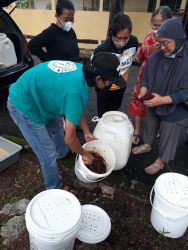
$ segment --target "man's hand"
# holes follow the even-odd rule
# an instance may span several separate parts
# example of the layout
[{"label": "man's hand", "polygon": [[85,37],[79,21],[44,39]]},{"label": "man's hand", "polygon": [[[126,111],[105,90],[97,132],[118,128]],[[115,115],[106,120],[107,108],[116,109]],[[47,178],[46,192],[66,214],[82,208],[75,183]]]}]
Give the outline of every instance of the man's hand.
[{"label": "man's hand", "polygon": [[170,96],[161,96],[155,93],[152,93],[154,96],[155,97],[149,100],[144,102],[144,106],[145,105],[149,107],[153,107],[162,105],[171,104],[172,102],[172,98],[171,100]]},{"label": "man's hand", "polygon": [[91,165],[94,159],[93,155],[90,153],[86,151],[85,151],[83,155],[82,154],[82,159],[84,163],[84,164]]}]

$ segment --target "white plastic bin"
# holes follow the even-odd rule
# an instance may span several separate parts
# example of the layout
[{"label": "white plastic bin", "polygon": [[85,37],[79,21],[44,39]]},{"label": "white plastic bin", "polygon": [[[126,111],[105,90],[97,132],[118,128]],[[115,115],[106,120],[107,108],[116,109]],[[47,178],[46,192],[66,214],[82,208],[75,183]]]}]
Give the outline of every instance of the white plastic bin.
[{"label": "white plastic bin", "polygon": [[33,198],[29,204],[26,210],[26,226],[29,233],[30,239],[30,250],[41,250],[45,249],[52,250],[72,250],[73,248],[77,232],[79,229],[81,221],[81,206],[79,201],[74,195],[69,192],[63,190],[51,189],[40,193]]},{"label": "white plastic bin", "polygon": [[132,124],[128,117],[125,113],[118,111],[111,111],[104,113],[101,119],[97,118],[99,117],[95,117],[91,120],[94,122],[98,122],[98,123],[95,128],[93,133],[96,138],[103,141],[109,145],[113,150],[115,154],[116,158],[116,162],[115,165],[114,170],[119,170],[123,168],[126,164],[130,155],[132,145],[132,141],[134,129]]},{"label": "white plastic bin", "polygon": [[105,178],[113,171],[115,164],[116,161],[115,154],[112,149],[107,143],[100,140],[93,140],[89,142],[88,142],[83,145],[83,148],[86,150],[95,152],[102,156],[105,161],[106,165],[106,172],[103,174],[95,173],[88,169],[85,165],[82,160],[82,156],[80,154],[78,157],[75,162],[75,173],[78,179],[83,182],[88,183],[97,182],[102,180]]},{"label": "white plastic bin", "polygon": [[21,146],[6,139],[2,137],[0,137],[0,172],[4,170],[15,163],[19,158],[20,154],[20,152],[22,148]]},{"label": "white plastic bin", "polygon": [[14,46],[12,42],[7,36],[5,33],[0,33],[0,68],[4,68],[9,67],[13,65],[17,64],[17,59]]},{"label": "white plastic bin", "polygon": [[[182,236],[185,232],[188,226],[188,177],[181,174],[175,173],[166,173],[159,176],[156,181],[154,186],[151,191],[150,197],[151,205],[152,203],[151,221],[152,224],[155,229],[162,234],[167,237],[174,238],[178,238]],[[154,201],[152,202],[152,197],[153,189],[155,192]]]}]

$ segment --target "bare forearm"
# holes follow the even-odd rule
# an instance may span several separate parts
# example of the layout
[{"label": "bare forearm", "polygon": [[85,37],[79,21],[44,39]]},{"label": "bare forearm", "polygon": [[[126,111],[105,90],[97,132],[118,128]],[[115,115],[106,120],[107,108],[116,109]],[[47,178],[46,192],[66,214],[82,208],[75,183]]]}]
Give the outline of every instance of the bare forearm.
[{"label": "bare forearm", "polygon": [[87,124],[87,121],[85,115],[83,115],[81,119],[79,124],[82,129],[84,134],[90,133],[89,132],[89,128]]},{"label": "bare forearm", "polygon": [[66,141],[66,142],[68,146],[71,150],[72,151],[78,154],[83,155],[84,155],[84,151],[85,152],[80,143],[77,137],[76,136],[67,140]]}]

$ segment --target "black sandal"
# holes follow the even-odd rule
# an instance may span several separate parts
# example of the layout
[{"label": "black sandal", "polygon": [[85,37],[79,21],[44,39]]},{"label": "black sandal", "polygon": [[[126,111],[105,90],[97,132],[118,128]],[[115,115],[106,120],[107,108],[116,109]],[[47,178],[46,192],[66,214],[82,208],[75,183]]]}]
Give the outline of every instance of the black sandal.
[{"label": "black sandal", "polygon": [[140,138],[138,134],[133,134],[133,138],[132,143],[134,145],[138,145],[140,141]]}]

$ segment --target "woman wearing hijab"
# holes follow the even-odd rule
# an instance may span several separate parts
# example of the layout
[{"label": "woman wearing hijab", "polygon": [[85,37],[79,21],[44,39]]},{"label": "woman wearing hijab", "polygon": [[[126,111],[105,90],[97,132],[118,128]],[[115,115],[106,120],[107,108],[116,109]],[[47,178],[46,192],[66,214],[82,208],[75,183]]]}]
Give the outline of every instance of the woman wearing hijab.
[{"label": "woman wearing hijab", "polygon": [[160,136],[159,147],[159,154],[157,160],[149,166],[145,168],[145,172],[152,175],[155,174],[163,168],[165,164],[174,159],[179,137],[181,126],[184,124],[188,117],[188,66],[187,62],[188,58],[188,44],[185,40],[185,36],[183,27],[181,23],[178,19],[173,18],[164,22],[157,33],[157,39],[160,49],[153,53],[146,64],[141,82],[141,87],[139,95],[139,98],[143,97],[146,93],[152,92],[153,98],[143,102],[148,108],[148,112],[146,118],[146,125],[144,129],[144,144],[141,145],[132,149],[132,153],[136,155],[152,151],[152,144],[155,138],[157,130],[159,129]]},{"label": "woman wearing hijab", "polygon": [[135,129],[133,137],[133,144],[137,145],[138,144],[140,139],[139,140],[140,135],[141,125],[142,118],[145,117],[147,108],[141,103],[137,100],[137,97],[140,91],[140,82],[143,74],[144,68],[150,55],[155,51],[158,47],[156,40],[156,33],[159,28],[164,21],[172,17],[172,13],[170,8],[167,6],[161,6],[152,14],[151,19],[151,24],[152,32],[151,32],[145,37],[141,47],[140,48],[138,54],[139,60],[141,64],[142,64],[136,81],[136,85],[134,89],[131,103],[128,109],[129,113],[134,116],[134,125]]}]

